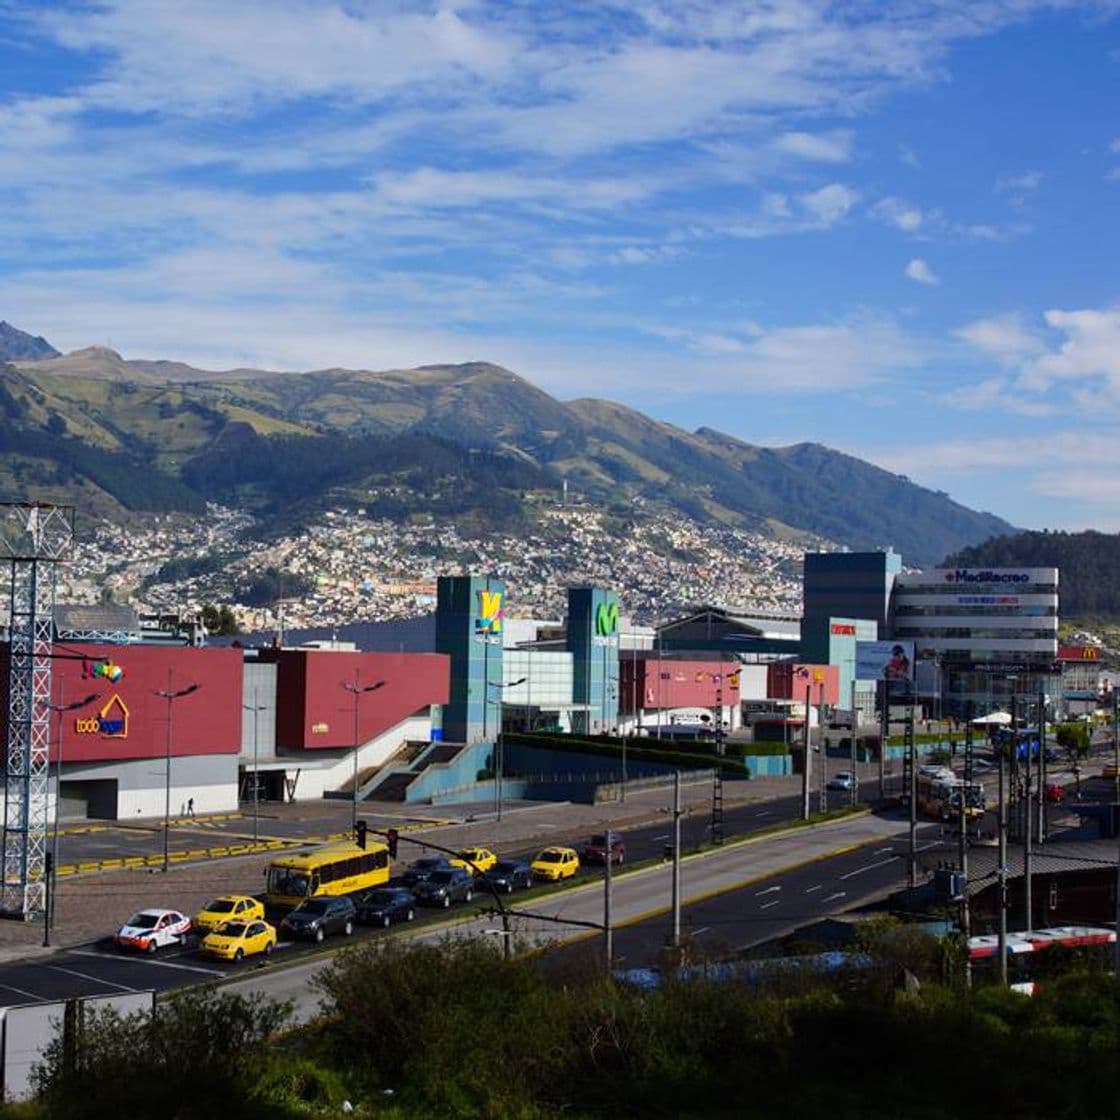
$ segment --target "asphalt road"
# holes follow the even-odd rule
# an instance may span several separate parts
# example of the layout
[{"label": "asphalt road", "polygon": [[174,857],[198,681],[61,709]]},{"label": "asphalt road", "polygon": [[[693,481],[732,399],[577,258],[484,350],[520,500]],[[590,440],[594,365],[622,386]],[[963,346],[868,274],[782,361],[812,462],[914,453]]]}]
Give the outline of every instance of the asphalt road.
[{"label": "asphalt road", "polygon": [[[238,964],[202,958],[195,947],[169,947],[153,957],[120,953],[106,936],[102,941],[40,959],[13,962],[0,967],[0,1006],[85,995],[153,989],[162,990],[254,970],[262,966],[254,959]],[[726,809],[724,830],[729,840],[789,822],[799,814],[800,798],[788,797]],[[664,823],[625,832],[629,863],[660,857],[671,834],[668,814]],[[706,839],[709,822],[707,812],[698,812],[682,818],[682,851],[694,849]],[[312,946],[280,942],[276,959],[299,957],[312,952]],[[422,844],[412,844],[402,835],[400,854],[404,861],[423,855]],[[418,925],[428,921],[443,924],[447,913],[418,908]],[[602,868],[582,868],[580,878],[590,881],[602,878]],[[532,857],[536,849],[504,851],[503,855]],[[360,927],[354,933],[354,941],[380,933]],[[564,843],[563,837],[557,836],[552,843]]]},{"label": "asphalt road", "polygon": [[[716,888],[720,894],[686,906],[682,918],[683,930],[714,953],[760,943],[815,918],[848,909],[906,879],[905,837],[884,840],[876,852],[859,851],[832,857],[809,869],[782,870],[782,880],[757,888],[736,889],[733,875]],[[86,995],[171,988],[241,974],[255,976],[267,967],[252,960],[237,964],[202,959],[194,948],[178,947],[164,950],[154,958],[120,954],[107,940],[40,959],[0,965],[0,1006]],[[616,954],[632,965],[652,962],[665,941],[666,916],[643,916],[640,911],[667,907],[668,892],[664,890],[642,901],[635,925],[615,932]],[[790,822],[800,814],[799,795],[727,808],[723,827],[728,841]],[[625,833],[629,863],[659,858],[671,839],[671,823],[667,813],[664,822]],[[706,810],[682,818],[682,851],[693,850],[706,838],[709,822]],[[280,943],[277,960],[298,958],[312,951],[309,946]],[[421,848],[405,841],[402,834],[401,856],[407,859],[421,854]],[[425,919],[444,927],[445,912],[420,911]],[[601,881],[601,868],[583,870],[583,879]],[[844,804],[848,795],[834,791],[828,795],[832,805]],[[595,889],[593,908],[601,919],[601,889]],[[354,940],[378,934],[359,928]],[[615,885],[619,891],[631,876],[620,876]],[[501,854],[531,856],[533,852],[512,850]],[[615,924],[626,920],[619,911]],[[552,842],[565,842],[559,833]]]}]

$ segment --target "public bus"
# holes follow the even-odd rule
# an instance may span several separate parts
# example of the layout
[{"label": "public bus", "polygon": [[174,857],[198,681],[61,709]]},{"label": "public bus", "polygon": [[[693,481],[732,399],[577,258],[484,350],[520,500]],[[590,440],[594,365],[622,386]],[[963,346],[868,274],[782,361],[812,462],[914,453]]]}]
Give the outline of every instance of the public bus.
[{"label": "public bus", "polygon": [[[1007,932],[1006,937],[1009,988],[1033,996],[1039,989],[1038,971],[1045,972],[1045,950],[1057,948],[1084,953],[1090,963],[1105,968],[1111,967],[1116,937],[1115,931],[1102,927],[1080,926],[1067,926],[1040,929],[1026,932]],[[982,976],[990,972],[993,980],[999,971],[999,939],[996,933],[969,938],[969,958],[974,974]]]},{"label": "public bus", "polygon": [[966,820],[974,821],[984,816],[986,801],[983,785],[976,783],[968,783],[958,778],[950,769],[939,772],[919,773],[916,778],[916,793],[918,810],[928,818],[942,821],[960,816],[962,806]]},{"label": "public bus", "polygon": [[387,883],[390,876],[390,862],[387,845],[380,843],[368,843],[364,849],[352,841],[344,841],[305,852],[277,856],[267,869],[266,902],[269,906],[293,906],[310,897],[321,896],[347,895]]}]

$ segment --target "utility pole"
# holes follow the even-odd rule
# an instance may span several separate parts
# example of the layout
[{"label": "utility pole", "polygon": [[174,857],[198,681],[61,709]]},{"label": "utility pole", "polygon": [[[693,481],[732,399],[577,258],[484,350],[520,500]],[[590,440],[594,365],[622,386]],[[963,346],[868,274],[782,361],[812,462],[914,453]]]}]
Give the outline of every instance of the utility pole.
[{"label": "utility pole", "polygon": [[1038,844],[1044,843],[1047,837],[1048,825],[1046,814],[1046,793],[1048,786],[1048,771],[1046,755],[1047,748],[1046,707],[1046,699],[1044,691],[1040,688],[1038,696],[1039,752],[1039,778],[1037,794],[1037,825],[1035,833]]},{"label": "utility pole", "polygon": [[820,757],[818,775],[818,808],[821,815],[827,812],[827,744],[825,735],[824,706],[823,698],[825,683],[822,679],[819,683],[818,702],[818,736]]},{"label": "utility pole", "polygon": [[811,699],[811,683],[807,683],[806,688],[804,734],[804,760],[802,780],[802,819],[808,821],[810,817],[811,744],[810,727]]},{"label": "utility pole", "polygon": [[[1114,788],[1114,800],[1120,801],[1120,691],[1115,685],[1112,690],[1113,712],[1112,726],[1113,740]],[[1120,933],[1118,933],[1118,943],[1120,943]]]},{"label": "utility pole", "polygon": [[608,826],[606,833],[606,851],[604,889],[604,944],[606,972],[608,979],[611,975],[613,962],[613,936],[611,904],[612,900],[612,869],[613,857],[612,834]]},{"label": "utility pole", "polygon": [[888,747],[889,727],[889,689],[888,684],[885,680],[877,682],[877,692],[880,698],[880,741],[878,767],[879,801],[883,800],[885,796],[885,760]]},{"label": "utility pole", "polygon": [[908,855],[908,881],[911,891],[916,887],[917,873],[917,859],[916,836],[917,831],[916,778],[916,741],[914,729],[913,707],[912,700],[908,710],[906,736],[906,755],[909,773],[907,786],[909,826]]},{"label": "utility pole", "polygon": [[966,787],[962,794],[958,819],[959,831],[959,865],[961,874],[962,898],[960,921],[964,951],[966,988],[972,988],[971,964],[968,952],[969,939],[971,934],[969,889],[967,819],[966,810]]},{"label": "utility pole", "polygon": [[854,809],[858,802],[857,755],[857,737],[858,721],[856,703],[856,684],[855,669],[853,665],[853,675],[851,685],[851,710],[852,714],[851,723],[850,758],[851,774],[850,805]]},{"label": "utility pole", "polygon": [[681,854],[681,789],[680,770],[674,773],[673,811],[673,852],[671,898],[672,921],[671,938],[671,947],[675,950],[679,950],[681,942],[681,901],[680,878]]},{"label": "utility pole", "polygon": [[1035,745],[1028,732],[1026,747],[1026,759],[1024,793],[1023,832],[1024,888],[1024,907],[1025,929],[1028,933],[1033,929],[1032,910],[1032,842],[1033,820],[1032,789],[1032,753]]},{"label": "utility pole", "polygon": [[[1001,744],[998,755],[999,836],[998,843],[998,950],[1000,961],[1000,981],[1006,987],[1008,982],[1007,965],[1007,839],[1008,819],[1006,801],[1005,776],[1005,752]],[[1015,749],[1016,727],[1016,697],[1014,692],[1011,699],[1011,733],[1010,738],[1013,752]]]}]

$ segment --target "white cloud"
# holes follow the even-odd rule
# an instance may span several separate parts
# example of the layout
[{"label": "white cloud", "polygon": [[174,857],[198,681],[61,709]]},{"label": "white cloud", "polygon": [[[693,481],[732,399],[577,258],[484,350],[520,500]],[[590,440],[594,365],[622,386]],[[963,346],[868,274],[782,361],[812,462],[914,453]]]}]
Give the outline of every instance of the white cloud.
[{"label": "white cloud", "polygon": [[1025,324],[1023,317],[1014,313],[972,321],[955,332],[956,336],[1001,362],[1015,364],[1043,349],[1044,341]]},{"label": "white cloud", "polygon": [[1000,177],[996,183],[995,189],[1000,192],[1019,194],[1036,190],[1041,183],[1044,177],[1042,172],[1035,170]]},{"label": "white cloud", "polygon": [[935,286],[940,283],[940,279],[926,261],[921,258],[913,258],[905,265],[904,272],[909,279],[927,286]]},{"label": "white cloud", "polygon": [[782,134],[775,143],[775,147],[778,151],[810,162],[831,163],[844,163],[850,161],[853,136],[850,130],[835,130],[826,133],[789,132]]},{"label": "white cloud", "polygon": [[1113,391],[1120,390],[1120,308],[1109,309],[1049,310],[1044,313],[1045,322],[1052,330],[1065,336],[1061,343],[1029,364],[1024,372],[1024,384],[1029,388],[1043,390],[1058,381],[1097,379],[1104,381]]},{"label": "white cloud", "polygon": [[876,203],[870,212],[878,219],[907,233],[917,233],[922,227],[926,217],[921,208],[896,197],[887,197]]},{"label": "white cloud", "polygon": [[839,183],[833,183],[819,189],[800,195],[800,202],[807,212],[825,225],[832,225],[846,217],[859,199],[858,191]]}]

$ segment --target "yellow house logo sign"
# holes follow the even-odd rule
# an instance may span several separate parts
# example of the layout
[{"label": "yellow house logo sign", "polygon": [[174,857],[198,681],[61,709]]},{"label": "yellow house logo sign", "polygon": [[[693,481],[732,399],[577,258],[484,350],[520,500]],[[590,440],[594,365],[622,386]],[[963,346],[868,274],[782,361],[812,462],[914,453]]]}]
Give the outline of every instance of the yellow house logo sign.
[{"label": "yellow house logo sign", "polygon": [[118,695],[114,694],[101,709],[96,717],[79,718],[75,720],[75,731],[79,734],[96,734],[107,737],[127,738],[130,714],[127,707]]}]

